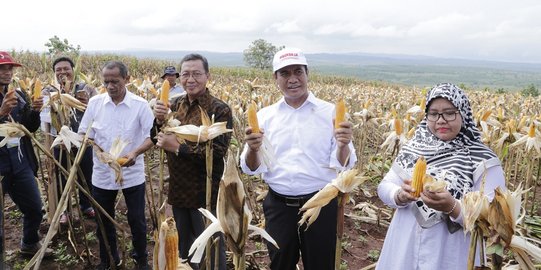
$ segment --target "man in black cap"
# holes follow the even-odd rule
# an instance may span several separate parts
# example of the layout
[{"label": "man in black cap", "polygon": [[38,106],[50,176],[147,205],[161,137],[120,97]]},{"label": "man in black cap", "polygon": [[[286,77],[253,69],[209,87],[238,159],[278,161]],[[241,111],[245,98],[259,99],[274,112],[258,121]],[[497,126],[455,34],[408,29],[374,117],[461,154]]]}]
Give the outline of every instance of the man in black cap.
[{"label": "man in black cap", "polygon": [[170,100],[171,100],[183,94],[185,94],[185,90],[182,87],[182,86],[176,83],[176,80],[179,76],[179,74],[174,66],[167,66],[164,71],[164,74],[160,77],[163,79],[168,81],[170,86],[169,99]]}]

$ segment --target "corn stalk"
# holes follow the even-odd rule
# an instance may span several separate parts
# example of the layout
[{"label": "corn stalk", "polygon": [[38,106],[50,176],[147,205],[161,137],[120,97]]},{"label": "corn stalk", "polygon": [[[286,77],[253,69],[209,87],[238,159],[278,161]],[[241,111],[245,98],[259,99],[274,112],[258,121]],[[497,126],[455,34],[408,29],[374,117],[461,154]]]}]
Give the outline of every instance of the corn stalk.
[{"label": "corn stalk", "polygon": [[340,270],[342,250],[342,241],[344,230],[344,212],[345,204],[347,200],[348,196],[348,194],[341,192],[340,191],[337,197],[338,201],[337,216],[337,227],[336,238],[335,261],[335,268],[336,270]]},{"label": "corn stalk", "polygon": [[[205,148],[206,158],[206,172],[207,176],[206,181],[206,209],[212,213],[212,177],[213,155],[212,140],[209,140],[206,144]],[[205,261],[206,269],[211,269],[211,242],[209,241],[206,245],[206,251],[207,257],[206,255]],[[210,221],[207,221],[207,228],[210,224]],[[217,252],[214,256],[220,256]],[[219,268],[214,268],[217,269]]]},{"label": "corn stalk", "polygon": [[[88,143],[88,136],[85,135],[81,146],[75,158],[74,164],[69,172],[52,156],[50,152],[45,149],[37,140],[33,139],[37,146],[49,157],[53,160],[60,170],[63,173],[68,176],[66,186],[59,201],[59,206],[56,210],[45,238],[42,243],[42,247],[27,264],[24,269],[29,270],[33,265],[35,270],[39,269],[40,264],[43,258],[46,248],[58,230],[61,212],[60,210],[65,208],[69,193],[71,190],[74,184],[89,198],[94,207],[102,213],[120,230],[125,234],[125,230],[117,223],[107,213],[77,181],[75,181],[79,165]],[[20,128],[21,128],[27,136],[31,134],[22,124]],[[88,134],[92,125],[89,125],[89,129],[86,134]],[[32,138],[34,137],[30,136],[28,137]]]}]

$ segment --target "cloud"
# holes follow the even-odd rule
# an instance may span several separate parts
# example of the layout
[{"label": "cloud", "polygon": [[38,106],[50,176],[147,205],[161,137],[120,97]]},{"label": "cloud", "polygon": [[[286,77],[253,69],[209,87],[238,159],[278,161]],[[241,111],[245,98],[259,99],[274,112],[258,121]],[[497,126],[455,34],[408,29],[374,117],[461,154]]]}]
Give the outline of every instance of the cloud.
[{"label": "cloud", "polygon": [[67,39],[74,44],[80,44],[84,50],[120,50],[128,48],[175,50],[243,51],[254,40],[262,38],[278,46],[283,45],[299,47],[308,52],[359,52],[405,54],[515,61],[541,61],[541,22],[538,18],[541,11],[541,4],[534,0],[509,1],[469,0],[446,0],[436,1],[414,0],[389,0],[367,1],[360,0],[312,1],[265,0],[251,1],[236,0],[222,1],[199,0],[195,2],[180,2],[161,0],[133,0],[129,3],[123,2],[98,0],[75,6],[73,1],[61,0],[52,2],[32,0],[28,1],[6,1],[2,9],[16,11],[24,10],[24,18],[40,18],[31,20],[21,18],[21,12],[6,12],[3,16],[4,21],[15,22],[3,29],[4,37],[0,42],[0,49],[16,49],[45,50],[44,42],[54,35]]}]

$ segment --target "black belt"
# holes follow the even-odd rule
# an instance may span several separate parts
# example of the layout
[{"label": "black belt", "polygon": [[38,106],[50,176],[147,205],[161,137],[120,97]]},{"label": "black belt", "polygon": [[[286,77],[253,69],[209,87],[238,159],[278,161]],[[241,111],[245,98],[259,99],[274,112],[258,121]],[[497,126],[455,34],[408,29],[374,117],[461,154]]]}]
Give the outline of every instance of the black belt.
[{"label": "black belt", "polygon": [[269,193],[274,196],[277,200],[286,204],[286,206],[291,207],[300,207],[304,205],[310,198],[314,196],[317,192],[316,192],[309,194],[297,196],[290,196],[282,195],[269,188]]}]

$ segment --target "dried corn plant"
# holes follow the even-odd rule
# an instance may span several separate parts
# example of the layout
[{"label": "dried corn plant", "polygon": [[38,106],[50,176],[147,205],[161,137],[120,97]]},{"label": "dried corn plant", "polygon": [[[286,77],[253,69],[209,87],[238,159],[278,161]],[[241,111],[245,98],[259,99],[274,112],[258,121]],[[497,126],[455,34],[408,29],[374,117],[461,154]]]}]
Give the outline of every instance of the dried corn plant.
[{"label": "dried corn plant", "polygon": [[205,246],[208,241],[216,232],[223,232],[228,246],[234,255],[233,261],[236,269],[245,269],[245,245],[248,238],[248,231],[251,230],[256,234],[260,235],[268,241],[278,247],[276,243],[266,231],[260,228],[250,224],[252,219],[252,215],[246,203],[246,196],[243,184],[238,174],[237,163],[233,154],[229,153],[226,165],[219,189],[216,210],[218,219],[209,211],[205,209],[200,209],[204,216],[208,218],[212,222],[202,234],[195,240],[190,249],[189,253],[193,255],[191,261],[198,264],[201,260]]}]

